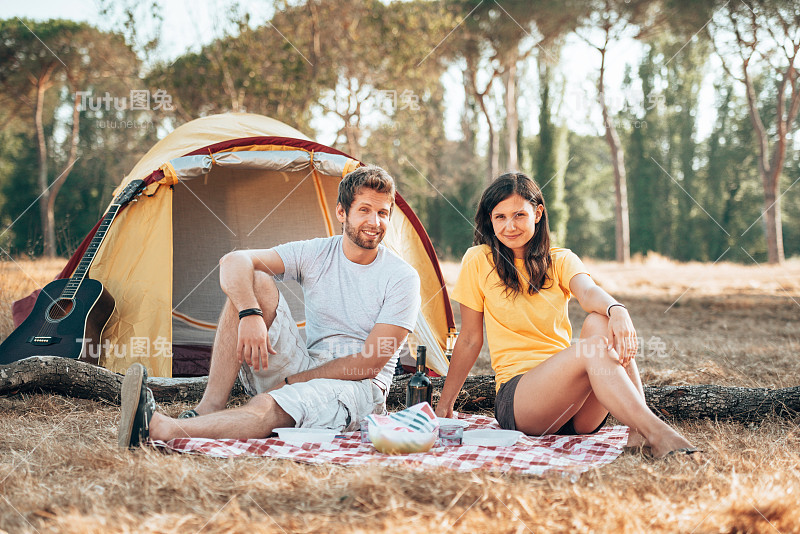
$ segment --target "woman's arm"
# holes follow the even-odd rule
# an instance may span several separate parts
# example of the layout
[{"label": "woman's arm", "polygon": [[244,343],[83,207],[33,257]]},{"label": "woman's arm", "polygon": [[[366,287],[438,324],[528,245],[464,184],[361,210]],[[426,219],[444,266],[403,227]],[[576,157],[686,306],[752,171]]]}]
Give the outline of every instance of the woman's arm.
[{"label": "woman's arm", "polygon": [[479,355],[483,344],[483,312],[479,312],[461,304],[461,329],[454,348],[447,376],[435,411],[438,417],[452,417],[454,404],[460,390]]},{"label": "woman's arm", "polygon": [[634,327],[627,309],[622,306],[610,306],[618,303],[615,299],[600,287],[586,274],[577,274],[571,279],[569,285],[570,290],[585,311],[589,313],[593,312],[609,317],[608,334],[609,349],[615,349],[623,365],[627,365],[630,360],[636,353],[638,349],[638,341]]}]

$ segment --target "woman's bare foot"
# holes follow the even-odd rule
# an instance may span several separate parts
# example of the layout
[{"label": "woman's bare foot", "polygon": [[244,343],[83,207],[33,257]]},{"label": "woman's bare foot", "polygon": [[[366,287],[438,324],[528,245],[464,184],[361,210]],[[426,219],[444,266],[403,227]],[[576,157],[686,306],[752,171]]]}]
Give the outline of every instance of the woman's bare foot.
[{"label": "woman's bare foot", "polygon": [[698,452],[690,453],[688,451],[698,451],[688,440],[670,428],[670,431],[662,435],[654,437],[650,442],[652,453],[655,458],[663,458],[672,452],[677,451],[681,451],[695,456]]},{"label": "woman's bare foot", "polygon": [[639,448],[644,447],[649,445],[646,439],[637,431],[631,428],[629,432],[628,440],[625,446],[627,448]]}]

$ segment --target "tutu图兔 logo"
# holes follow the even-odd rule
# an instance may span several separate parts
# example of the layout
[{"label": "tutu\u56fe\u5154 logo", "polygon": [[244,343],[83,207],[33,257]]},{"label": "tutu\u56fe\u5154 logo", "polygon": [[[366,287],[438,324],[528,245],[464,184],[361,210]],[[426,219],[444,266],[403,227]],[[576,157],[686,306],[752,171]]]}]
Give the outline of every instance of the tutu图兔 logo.
[{"label": "tutu\u56fe\u5154 logo", "polygon": [[112,96],[107,92],[101,97],[94,97],[91,92],[85,91],[80,91],[76,92],[76,97],[80,97],[79,111],[85,111],[87,110],[98,111],[102,109],[109,111],[113,109],[119,111],[129,110],[134,111],[155,110],[161,110],[170,111],[174,109],[172,102],[172,96],[162,89],[159,89],[152,93],[148,90],[131,90],[128,97],[116,97]]}]

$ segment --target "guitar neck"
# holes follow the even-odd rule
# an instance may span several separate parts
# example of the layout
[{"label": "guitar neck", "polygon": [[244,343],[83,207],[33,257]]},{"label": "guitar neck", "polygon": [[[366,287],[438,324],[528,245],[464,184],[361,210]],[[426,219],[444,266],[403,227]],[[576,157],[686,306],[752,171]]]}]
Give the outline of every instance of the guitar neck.
[{"label": "guitar neck", "polygon": [[66,299],[70,299],[74,298],[94,259],[97,251],[103,240],[109,228],[116,216],[121,205],[113,204],[103,218],[98,228],[80,262],[63,291],[60,297]]}]

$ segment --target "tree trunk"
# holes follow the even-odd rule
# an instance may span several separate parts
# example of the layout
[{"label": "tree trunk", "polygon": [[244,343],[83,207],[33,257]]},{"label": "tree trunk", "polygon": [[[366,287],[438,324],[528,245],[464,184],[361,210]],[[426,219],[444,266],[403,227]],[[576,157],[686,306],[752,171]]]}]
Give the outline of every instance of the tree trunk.
[{"label": "tree trunk", "polygon": [[48,225],[46,233],[52,244],[52,256],[56,256],[57,250],[55,236],[54,211],[55,201],[77,158],[77,150],[79,142],[80,99],[77,93],[71,85],[69,90],[75,95],[73,104],[72,127],[68,160],[64,170],[54,181],[50,186],[47,196],[46,211],[47,209],[47,221]]},{"label": "tree trunk", "polygon": [[362,150],[361,143],[362,133],[360,125],[361,119],[360,111],[361,103],[359,96],[360,85],[358,81],[350,78],[347,83],[349,92],[346,103],[346,111],[339,114],[345,123],[343,129],[347,146],[348,153],[355,158],[360,160],[362,156]]},{"label": "tree trunk", "polygon": [[37,138],[39,161],[38,183],[41,194],[39,199],[40,217],[44,239],[44,256],[51,257],[56,256],[54,221],[48,207],[50,200],[50,193],[48,179],[47,148],[43,123],[43,112],[45,93],[49,85],[49,80],[52,69],[48,69],[37,81],[37,97],[35,109],[35,123]]},{"label": "tree trunk", "polygon": [[[310,49],[310,60],[312,72],[312,79],[316,80],[318,69],[317,64],[322,53],[320,25],[319,8],[314,2],[308,2],[307,5],[309,12],[309,16],[311,23],[310,32],[311,30]],[[305,107],[301,109],[306,109]]]},{"label": "tree trunk", "polygon": [[499,138],[498,134],[495,130],[492,122],[491,117],[484,100],[484,95],[478,93],[476,96],[482,112],[487,122],[488,133],[489,137],[489,145],[487,157],[488,166],[487,167],[487,184],[491,183],[497,175],[499,167]]},{"label": "tree trunk", "polygon": [[357,159],[361,159],[361,146],[359,142],[361,132],[359,127],[350,123],[347,119],[346,124],[343,129],[348,149],[348,153]]},{"label": "tree trunk", "polygon": [[506,167],[507,171],[514,171],[519,170],[518,151],[517,138],[519,126],[519,122],[517,106],[517,55],[513,54],[509,63],[506,67],[505,76],[505,92],[507,148],[508,152],[508,159]]},{"label": "tree trunk", "polygon": [[465,99],[461,114],[461,128],[465,143],[473,152],[476,146],[475,140],[477,128],[477,113],[474,113],[474,108],[470,103],[468,96],[472,93],[470,84],[471,76],[468,62],[468,67],[463,73],[463,79]]},{"label": "tree trunk", "polygon": [[[800,99],[800,88],[794,85],[794,75],[789,76],[794,71],[793,62],[798,52],[795,48],[795,55],[791,59],[788,71],[784,72],[777,96],[778,102],[776,109],[776,140],[771,150],[767,129],[762,122],[757,104],[757,97],[753,81],[748,70],[750,58],[742,62],[743,81],[747,98],[749,115],[759,144],[759,173],[761,177],[765,204],[764,220],[765,224],[765,235],[767,243],[768,260],[769,264],[778,264],[783,262],[785,258],[782,236],[782,227],[779,190],[779,180],[785,160],[787,145],[787,134],[791,129],[798,111]],[[790,81],[790,103],[787,116],[784,91]]]},{"label": "tree trunk", "polygon": [[[24,359],[6,366],[0,366],[0,395],[42,391],[52,392],[74,397],[106,401],[117,406],[120,402],[120,392],[123,376],[103,368],[81,361],[52,356],[39,356]],[[148,385],[153,391],[156,401],[161,403],[182,402],[199,402],[205,389],[208,377],[184,378],[155,378],[148,379]],[[237,380],[233,394],[245,394]]]},{"label": "tree trunk", "polygon": [[[657,415],[674,420],[712,419],[745,422],[758,422],[771,415],[790,418],[800,414],[800,386],[779,389],[727,387],[712,385],[644,387],[648,405]],[[120,404],[119,394],[123,377],[106,369],[75,360],[48,356],[28,358],[0,368],[0,396],[39,391],[47,391],[75,397],[106,401],[112,404]],[[193,378],[152,378],[147,381],[157,402],[164,403],[178,402],[197,403],[201,398],[207,382],[207,377]],[[493,412],[495,397],[495,381],[493,376],[469,376],[456,401],[456,410],[464,412]],[[396,410],[404,408],[406,387],[411,375],[395,378],[388,397],[389,409]],[[433,378],[434,396],[433,403],[437,402],[445,378]],[[245,392],[237,381],[232,395],[241,395]]]},{"label": "tree trunk", "polygon": [[[768,262],[771,264],[778,264],[783,263],[785,259],[782,235],[781,206],[777,185],[779,176],[774,178],[766,174],[763,179],[765,210],[766,240],[767,240]],[[780,169],[772,169],[772,173],[780,173]]]},{"label": "tree trunk", "polygon": [[489,138],[489,144],[487,158],[487,184],[491,183],[498,174],[499,166],[499,135],[495,128],[485,100],[486,96],[489,92],[492,84],[497,75],[497,70],[494,71],[485,88],[484,91],[479,91],[477,85],[477,69],[472,66],[468,59],[466,69],[463,74],[467,78],[469,90],[472,96],[476,100],[487,123]]},{"label": "tree trunk", "polygon": [[497,177],[500,172],[500,165],[499,161],[500,153],[500,133],[495,130],[492,135],[491,140],[491,158],[490,162],[488,183],[490,183]]},{"label": "tree trunk", "polygon": [[609,114],[604,92],[605,48],[600,50],[602,60],[598,85],[599,99],[602,111],[602,116],[605,132],[605,137],[610,149],[615,182],[615,195],[616,199],[615,214],[615,223],[616,261],[626,264],[630,261],[630,243],[629,216],[627,196],[626,174],[623,149],[618,134]]}]

